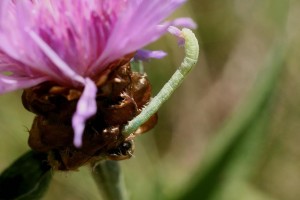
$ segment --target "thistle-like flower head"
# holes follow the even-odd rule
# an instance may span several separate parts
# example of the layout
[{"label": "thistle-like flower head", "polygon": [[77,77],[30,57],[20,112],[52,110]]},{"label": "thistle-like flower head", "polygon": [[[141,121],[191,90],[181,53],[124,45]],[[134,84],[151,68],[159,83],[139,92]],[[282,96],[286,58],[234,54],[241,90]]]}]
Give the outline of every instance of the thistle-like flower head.
[{"label": "thistle-like flower head", "polygon": [[136,53],[141,57],[150,56],[159,58],[163,54],[140,51],[143,47],[159,38],[168,31],[169,26],[195,26],[189,18],[181,18],[170,21],[164,21],[173,11],[185,2],[185,0],[66,0],[1,0],[0,6],[0,94],[14,90],[28,88],[47,81],[54,82],[61,86],[84,90],[77,104],[77,108],[72,120],[75,136],[74,142],[75,146],[81,146],[81,140],[86,120],[96,113],[97,106],[95,101],[99,77],[111,68],[111,64],[119,60],[126,59],[126,55],[132,55]]}]

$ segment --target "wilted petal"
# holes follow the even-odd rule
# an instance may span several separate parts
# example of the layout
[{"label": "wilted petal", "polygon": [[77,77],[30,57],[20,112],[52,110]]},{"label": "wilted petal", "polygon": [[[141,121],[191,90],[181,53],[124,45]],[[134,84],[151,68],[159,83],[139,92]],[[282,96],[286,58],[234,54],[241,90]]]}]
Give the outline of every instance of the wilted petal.
[{"label": "wilted petal", "polygon": [[73,116],[72,120],[72,124],[74,131],[74,145],[77,147],[81,147],[82,143],[82,136],[84,131],[85,125],[86,120],[93,116],[96,113],[97,109],[96,100],[96,96],[97,88],[94,82],[88,78],[85,79],[86,83],[84,90],[77,104],[77,108],[75,113]]}]

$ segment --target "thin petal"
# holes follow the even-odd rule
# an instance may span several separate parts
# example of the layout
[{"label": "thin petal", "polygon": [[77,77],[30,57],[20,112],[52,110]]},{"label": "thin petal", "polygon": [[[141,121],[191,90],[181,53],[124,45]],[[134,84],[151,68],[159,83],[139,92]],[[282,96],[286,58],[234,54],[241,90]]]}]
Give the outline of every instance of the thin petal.
[{"label": "thin petal", "polygon": [[96,99],[97,88],[94,82],[88,78],[85,79],[86,83],[83,93],[80,98],[77,104],[77,108],[75,113],[73,116],[72,120],[72,124],[74,131],[74,145],[79,148],[82,144],[82,138],[85,126],[85,121],[94,115],[95,115],[97,110]]},{"label": "thin petal", "polygon": [[72,80],[75,80],[81,83],[84,83],[84,79],[80,76],[71,68],[53,51],[49,45],[42,40],[39,36],[32,31],[29,31],[29,34],[36,43],[41,49],[49,58],[61,71],[64,74],[69,78]]},{"label": "thin petal", "polygon": [[[41,1],[31,0],[24,1],[8,0],[0,2],[0,50],[16,61],[24,64],[20,74],[31,76],[48,75],[50,79],[61,84],[71,86],[77,86],[77,82],[83,82],[77,75],[88,77],[92,77],[96,74],[100,74],[110,63],[128,54],[136,51],[156,40],[166,33],[169,26],[182,26],[190,28],[194,28],[195,24],[191,19],[185,18],[179,18],[169,22],[163,21],[187,0],[89,0],[72,1],[50,0]],[[71,82],[76,79],[75,83]],[[30,29],[31,34],[28,34]]]},{"label": "thin petal", "polygon": [[188,28],[191,29],[195,29],[197,28],[197,24],[190,18],[178,18],[173,21],[173,26],[182,27]]},{"label": "thin petal", "polygon": [[186,1],[184,0],[163,0],[165,1],[157,0],[132,0],[128,2],[128,6],[120,16],[113,29],[107,42],[103,52],[90,68],[89,71],[91,74],[99,66],[108,64],[113,61],[127,54],[135,51],[142,48],[152,42],[156,40],[160,37],[167,32],[168,27],[174,23],[178,24],[180,22],[173,21],[166,23],[161,24],[166,18],[180,6]]},{"label": "thin petal", "polygon": [[22,89],[34,86],[47,80],[47,78],[43,77],[36,78],[30,77],[16,77],[0,75],[0,94],[1,94],[19,89]]},{"label": "thin petal", "polygon": [[162,51],[153,51],[142,49],[141,49],[137,51],[134,57],[135,60],[147,61],[152,58],[159,59],[160,59],[166,56],[167,54],[166,52]]},{"label": "thin petal", "polygon": [[[59,79],[59,76],[57,75],[57,71],[53,70],[50,66],[47,66],[47,61],[43,57],[39,49],[25,32],[25,28],[26,29],[32,26],[32,21],[34,10],[32,7],[33,3],[30,1],[0,1],[5,3],[1,3],[0,8],[1,8],[0,23],[0,48],[2,52],[6,54],[13,59],[23,64],[23,70],[19,69],[25,74],[29,71],[38,73],[34,76],[41,75],[48,75],[55,78],[53,79]],[[33,74],[28,74],[29,77]]]}]

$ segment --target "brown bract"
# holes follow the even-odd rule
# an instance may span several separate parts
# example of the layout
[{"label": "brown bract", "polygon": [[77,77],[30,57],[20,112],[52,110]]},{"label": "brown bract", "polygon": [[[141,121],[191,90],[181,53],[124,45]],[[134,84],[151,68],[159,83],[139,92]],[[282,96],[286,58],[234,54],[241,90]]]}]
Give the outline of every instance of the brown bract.
[{"label": "brown bract", "polygon": [[[75,111],[77,103],[82,91],[59,86],[51,82],[46,82],[29,89],[24,90],[22,97],[23,104],[26,109],[36,114],[36,115],[29,133],[29,146],[35,151],[48,153],[48,162],[54,169],[63,170],[74,170],[85,164],[103,159],[121,160],[131,158],[133,151],[133,139],[132,135],[127,138],[121,134],[121,130],[126,123],[135,117],[148,102],[151,97],[151,87],[146,75],[131,71],[129,62],[125,63],[119,62],[119,66],[112,68],[107,72],[102,74],[98,81],[97,104],[97,114],[87,121],[83,137],[83,144],[81,148],[74,147],[73,142],[74,133],[71,123],[72,117]],[[157,119],[156,115],[138,129],[138,133],[144,133],[155,126]]]}]

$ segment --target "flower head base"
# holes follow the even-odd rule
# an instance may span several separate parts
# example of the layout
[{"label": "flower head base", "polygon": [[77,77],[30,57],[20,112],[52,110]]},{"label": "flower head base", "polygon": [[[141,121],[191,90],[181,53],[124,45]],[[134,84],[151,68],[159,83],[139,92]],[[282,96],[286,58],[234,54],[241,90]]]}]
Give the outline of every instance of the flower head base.
[{"label": "flower head base", "polygon": [[[146,45],[156,40],[168,31],[169,26],[195,26],[191,20],[183,18],[172,21],[164,22],[165,18],[171,14],[176,8],[183,4],[185,0],[104,0],[84,0],[72,1],[50,0],[9,0],[0,2],[0,94],[18,89],[32,88],[24,92],[23,99],[25,107],[38,115],[31,130],[44,129],[46,127],[49,137],[54,137],[56,129],[69,125],[67,137],[70,143],[70,136],[74,136],[74,146],[84,148],[85,137],[90,137],[87,129],[92,128],[88,125],[94,118],[98,120],[102,105],[99,101],[101,91],[105,89],[114,74],[117,81],[119,75],[114,72],[129,66],[129,60],[133,58],[134,54]],[[119,102],[113,102],[117,105],[125,99],[134,99],[134,104],[138,103],[131,94],[127,97],[125,93],[126,87],[117,94]],[[163,57],[164,53],[147,53],[137,54],[136,58],[154,57],[158,58]],[[62,125],[56,121],[54,126],[46,126],[59,118],[62,113],[67,113]],[[54,106],[58,118],[54,120],[53,114],[43,113]],[[147,92],[147,98],[142,98],[143,106],[150,98]],[[125,81],[129,85],[139,85],[139,83]],[[101,116],[101,120],[107,121],[109,118]],[[43,104],[36,107],[36,102]],[[137,113],[140,106],[135,107]],[[36,97],[47,99],[38,100]],[[131,77],[132,75],[128,72],[127,76]],[[66,102],[71,105],[64,106]],[[122,121],[120,126],[126,123]],[[44,127],[39,126],[46,123]],[[72,125],[74,129],[69,129]]]},{"label": "flower head base", "polygon": [[[50,152],[49,157],[49,162],[55,169],[64,170],[70,170],[75,169],[88,162],[105,158],[117,160],[127,159],[132,156],[133,151],[131,138],[123,136],[121,133],[122,127],[130,120],[139,113],[141,108],[148,102],[151,96],[151,87],[145,75],[130,70],[130,65],[127,63],[119,66],[109,74],[104,84],[98,87],[96,100],[97,108],[97,113],[92,117],[87,120],[83,136],[81,148],[77,149],[73,144],[73,129],[71,125],[71,118],[78,105],[78,100],[81,95],[81,90],[71,89],[55,85],[53,82],[46,82],[25,90],[22,96],[23,103],[26,109],[37,114],[31,129],[29,139],[29,144],[32,149],[41,152]],[[151,120],[141,127],[142,133],[152,128],[156,122],[156,116],[154,115]]]}]

